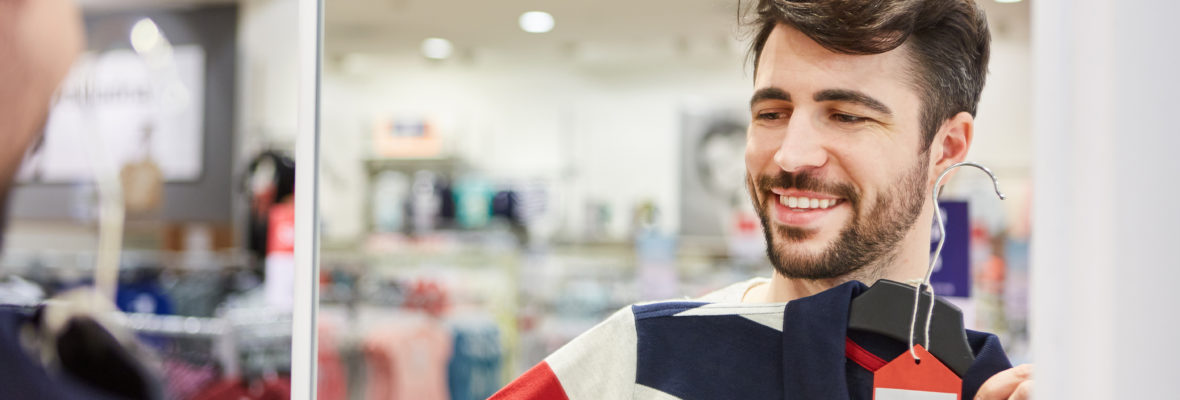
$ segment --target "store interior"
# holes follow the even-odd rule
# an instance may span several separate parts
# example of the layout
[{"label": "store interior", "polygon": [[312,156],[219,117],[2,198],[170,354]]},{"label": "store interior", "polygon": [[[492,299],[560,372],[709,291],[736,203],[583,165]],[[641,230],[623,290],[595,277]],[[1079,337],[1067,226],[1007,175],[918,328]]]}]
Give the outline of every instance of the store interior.
[{"label": "store interior", "polygon": [[[319,113],[319,204],[318,399],[483,399],[561,346],[621,308],[636,302],[697,296],[755,276],[771,276],[761,229],[745,192],[743,155],[752,72],[734,1],[709,0],[598,1],[594,2],[370,0],[324,1]],[[144,0],[82,0],[88,44],[53,111],[43,145],[31,154],[11,199],[0,269],[5,303],[34,304],[101,280],[105,217],[103,176],[118,179],[124,211],[113,301],[157,367],[168,399],[286,398],[290,395],[292,286],[295,278],[293,201],[299,89],[295,0],[177,0],[164,5]],[[967,328],[997,333],[1014,364],[1029,362],[1029,255],[1032,153],[1030,3],[981,0],[993,32],[991,60],[969,159],[992,168],[1009,199],[997,201],[986,175],[958,174],[942,195],[950,214],[948,247],[931,286],[963,310]],[[100,143],[84,138],[97,129]]]}]

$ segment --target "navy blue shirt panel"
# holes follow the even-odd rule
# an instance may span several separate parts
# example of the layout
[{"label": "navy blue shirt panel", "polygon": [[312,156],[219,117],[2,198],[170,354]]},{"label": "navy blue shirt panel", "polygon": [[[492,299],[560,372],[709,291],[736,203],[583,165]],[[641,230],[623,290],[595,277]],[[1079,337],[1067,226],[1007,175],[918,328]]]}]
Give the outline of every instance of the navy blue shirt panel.
[{"label": "navy blue shirt panel", "polygon": [[636,306],[637,358],[636,383],[647,386],[686,400],[709,399],[771,399],[782,398],[780,380],[783,373],[780,368],[779,332],[743,317],[733,315],[715,316],[686,316],[674,317],[669,314],[659,316],[644,312],[643,306]]},{"label": "navy blue shirt panel", "polygon": [[19,307],[0,306],[0,399],[76,400],[97,400],[114,398],[87,387],[68,377],[51,374],[29,355],[20,343],[20,329],[31,319],[31,315],[25,310]]}]

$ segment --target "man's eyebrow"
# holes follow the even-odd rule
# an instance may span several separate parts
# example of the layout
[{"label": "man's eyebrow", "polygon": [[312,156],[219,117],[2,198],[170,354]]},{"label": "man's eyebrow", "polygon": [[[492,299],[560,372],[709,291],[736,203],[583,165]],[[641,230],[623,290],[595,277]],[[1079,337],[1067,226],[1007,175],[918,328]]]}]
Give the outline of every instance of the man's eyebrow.
[{"label": "man's eyebrow", "polygon": [[852,103],[856,103],[892,117],[892,111],[882,102],[862,92],[845,89],[826,89],[815,94],[813,100],[818,102],[829,101],[835,101]]},{"label": "man's eyebrow", "polygon": [[790,95],[782,89],[775,87],[767,87],[756,91],[752,96],[750,100],[750,106],[752,107],[760,101],[769,100],[775,100],[790,101]]}]

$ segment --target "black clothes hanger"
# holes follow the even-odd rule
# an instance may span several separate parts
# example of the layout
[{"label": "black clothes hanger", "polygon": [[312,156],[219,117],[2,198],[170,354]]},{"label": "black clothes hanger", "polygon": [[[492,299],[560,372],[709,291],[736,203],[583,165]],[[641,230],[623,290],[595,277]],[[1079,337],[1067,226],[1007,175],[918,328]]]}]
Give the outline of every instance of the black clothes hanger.
[{"label": "black clothes hanger", "polygon": [[[941,235],[923,282],[918,288],[894,281],[883,279],[877,281],[865,292],[853,299],[850,309],[849,329],[879,334],[907,343],[917,361],[917,356],[911,349],[919,343],[951,370],[962,378],[975,359],[967,340],[961,309],[942,299],[938,299],[931,304],[932,293],[926,290],[935,263],[938,259],[946,237],[945,226],[938,208],[937,200],[943,178],[953,169],[962,166],[972,166],[980,169],[991,177],[996,192],[1000,199],[1006,198],[999,190],[998,181],[990,170],[978,164],[970,162],[961,162],[948,167],[937,179],[931,196],[935,209],[935,215]],[[919,308],[927,309],[927,314],[924,322],[919,320],[917,312]],[[931,338],[936,345],[931,346]]]},{"label": "black clothes hanger", "polygon": [[[852,300],[850,313],[849,328],[883,335],[904,342],[909,341],[911,310],[913,303],[913,286],[881,278],[866,291]],[[929,332],[935,345],[930,352],[960,377],[964,375],[974,360],[974,356],[967,340],[961,310],[941,298],[936,301],[933,318]],[[920,301],[920,307],[925,308],[929,305],[931,294],[923,290]],[[925,342],[924,332],[920,331],[915,334],[914,344]]]},{"label": "black clothes hanger", "polygon": [[97,321],[86,316],[77,316],[70,319],[63,330],[55,339],[58,358],[63,371],[82,382],[88,386],[129,399],[159,399],[160,388],[154,386],[154,377],[145,368],[138,357],[120,344],[118,340]]}]

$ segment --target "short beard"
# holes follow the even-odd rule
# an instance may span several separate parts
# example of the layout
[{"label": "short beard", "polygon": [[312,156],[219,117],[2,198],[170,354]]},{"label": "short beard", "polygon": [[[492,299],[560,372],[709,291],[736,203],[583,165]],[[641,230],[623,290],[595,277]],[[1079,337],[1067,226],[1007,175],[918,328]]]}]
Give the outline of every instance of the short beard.
[{"label": "short beard", "polygon": [[[871,208],[862,213],[862,196],[854,187],[845,183],[827,183],[808,173],[792,173],[784,171],[775,177],[759,176],[756,187],[752,178],[747,180],[755,208],[762,223],[767,245],[768,257],[777,272],[787,278],[813,280],[830,280],[854,275],[873,275],[895,260],[900,250],[899,244],[919,217],[925,198],[925,185],[930,152],[926,151],[919,156],[919,160],[892,185],[878,197]],[[769,194],[763,204],[758,204],[758,192],[771,193],[758,188],[788,188],[830,194],[846,199],[852,211],[851,220],[833,243],[816,256],[791,251],[789,243],[801,241],[813,236],[816,232],[798,228],[772,225],[769,216],[770,201],[777,201],[777,195]],[[784,243],[778,243],[776,236],[781,237]]]}]

